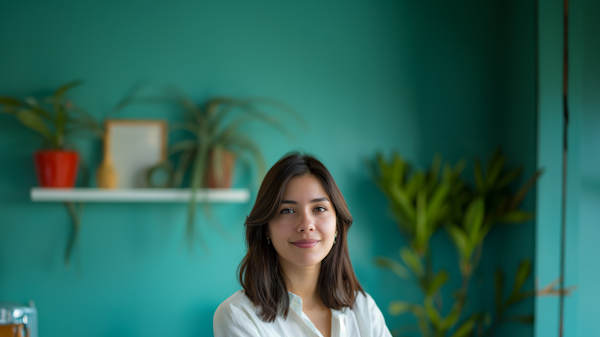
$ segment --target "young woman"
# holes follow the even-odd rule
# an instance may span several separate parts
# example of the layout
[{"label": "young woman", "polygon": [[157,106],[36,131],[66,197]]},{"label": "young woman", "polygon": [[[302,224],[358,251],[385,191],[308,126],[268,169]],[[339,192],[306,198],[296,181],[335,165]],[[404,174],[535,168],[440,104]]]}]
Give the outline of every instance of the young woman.
[{"label": "young woman", "polygon": [[248,252],[239,266],[239,280],[243,288],[224,301],[215,312],[213,326],[215,336],[391,336],[380,310],[370,296],[363,290],[354,273],[349,256],[347,244],[347,234],[353,220],[342,194],[326,167],[314,157],[292,152],[279,160],[268,172],[259,190],[256,202],[245,223]]}]

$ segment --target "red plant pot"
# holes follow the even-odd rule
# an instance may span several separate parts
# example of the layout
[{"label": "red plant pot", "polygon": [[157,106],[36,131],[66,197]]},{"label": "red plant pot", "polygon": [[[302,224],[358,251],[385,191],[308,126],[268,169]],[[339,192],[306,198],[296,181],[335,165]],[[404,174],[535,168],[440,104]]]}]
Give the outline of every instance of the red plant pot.
[{"label": "red plant pot", "polygon": [[77,152],[72,151],[47,150],[49,151],[39,151],[34,154],[35,169],[40,187],[55,188],[73,188],[75,185],[77,175],[79,158]]}]

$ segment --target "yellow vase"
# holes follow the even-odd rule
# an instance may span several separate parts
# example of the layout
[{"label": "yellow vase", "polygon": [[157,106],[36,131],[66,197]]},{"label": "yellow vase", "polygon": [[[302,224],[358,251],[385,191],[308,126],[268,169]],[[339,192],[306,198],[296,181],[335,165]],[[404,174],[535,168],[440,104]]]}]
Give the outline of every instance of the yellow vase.
[{"label": "yellow vase", "polygon": [[109,155],[105,155],[104,159],[97,171],[97,184],[99,188],[110,189],[116,189],[118,185],[118,176],[114,166],[111,158]]}]

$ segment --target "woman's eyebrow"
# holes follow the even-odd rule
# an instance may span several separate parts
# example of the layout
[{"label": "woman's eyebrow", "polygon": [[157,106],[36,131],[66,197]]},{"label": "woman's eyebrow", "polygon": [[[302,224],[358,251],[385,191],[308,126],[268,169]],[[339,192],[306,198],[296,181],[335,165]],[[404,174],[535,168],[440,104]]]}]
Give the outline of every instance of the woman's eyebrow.
[{"label": "woman's eyebrow", "polygon": [[[311,200],[310,203],[313,203],[325,201],[330,201],[329,199],[325,197],[320,197],[322,198],[316,198]],[[299,203],[293,200],[282,200],[281,204],[297,204]]]}]

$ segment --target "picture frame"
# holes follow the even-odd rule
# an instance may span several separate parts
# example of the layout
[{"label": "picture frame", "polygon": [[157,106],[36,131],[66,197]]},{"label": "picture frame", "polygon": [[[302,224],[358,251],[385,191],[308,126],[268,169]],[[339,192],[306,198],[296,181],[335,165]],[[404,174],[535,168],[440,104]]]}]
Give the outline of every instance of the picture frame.
[{"label": "picture frame", "polygon": [[149,187],[146,177],[149,169],[158,164],[162,163],[167,157],[167,124],[165,120],[108,120],[105,122],[106,128],[106,135],[104,139],[105,155],[109,157],[113,164],[115,172],[117,176],[117,188],[123,189],[132,188],[145,188]]}]

